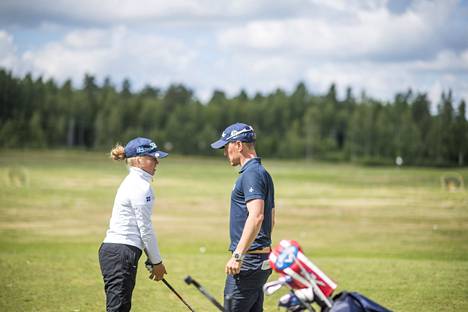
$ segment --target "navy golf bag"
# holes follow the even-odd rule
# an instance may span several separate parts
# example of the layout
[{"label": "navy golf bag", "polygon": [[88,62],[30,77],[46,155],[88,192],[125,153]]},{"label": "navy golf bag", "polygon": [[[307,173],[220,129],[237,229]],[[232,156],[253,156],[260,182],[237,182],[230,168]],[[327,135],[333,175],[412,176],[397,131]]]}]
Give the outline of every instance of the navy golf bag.
[{"label": "navy golf bag", "polygon": [[324,312],[389,312],[391,311],[385,308],[368,298],[359,293],[355,292],[346,292],[344,291],[334,296],[333,300],[333,304],[331,308],[324,309]]}]

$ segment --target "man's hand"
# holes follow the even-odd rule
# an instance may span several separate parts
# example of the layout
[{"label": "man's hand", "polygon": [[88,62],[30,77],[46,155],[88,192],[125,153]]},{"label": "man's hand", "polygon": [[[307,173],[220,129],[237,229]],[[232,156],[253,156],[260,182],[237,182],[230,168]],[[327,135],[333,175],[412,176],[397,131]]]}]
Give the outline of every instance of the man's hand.
[{"label": "man's hand", "polygon": [[151,279],[155,281],[159,281],[163,279],[164,275],[167,274],[166,268],[165,267],[163,263],[161,262],[160,264],[154,265],[153,265],[151,273],[149,277]]},{"label": "man's hand", "polygon": [[229,258],[231,259],[227,262],[225,269],[225,273],[231,275],[235,275],[240,273],[240,270],[242,262],[241,261],[237,261],[233,258]]}]

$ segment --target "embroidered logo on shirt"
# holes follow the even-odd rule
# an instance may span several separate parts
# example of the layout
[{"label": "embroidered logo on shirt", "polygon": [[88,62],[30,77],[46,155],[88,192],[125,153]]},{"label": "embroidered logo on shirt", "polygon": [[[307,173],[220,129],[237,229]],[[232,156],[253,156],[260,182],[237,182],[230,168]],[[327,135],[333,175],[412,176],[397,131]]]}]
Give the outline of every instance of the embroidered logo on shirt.
[{"label": "embroidered logo on shirt", "polygon": [[249,191],[251,194],[254,190],[253,187],[250,187]]},{"label": "embroidered logo on shirt", "polygon": [[146,199],[147,202],[150,202],[151,200],[151,196],[147,196]]}]

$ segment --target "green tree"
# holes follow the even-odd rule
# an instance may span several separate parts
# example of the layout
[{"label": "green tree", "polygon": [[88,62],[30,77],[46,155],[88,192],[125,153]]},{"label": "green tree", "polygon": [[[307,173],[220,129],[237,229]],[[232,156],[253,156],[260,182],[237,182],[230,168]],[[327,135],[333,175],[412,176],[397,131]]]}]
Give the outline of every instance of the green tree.
[{"label": "green tree", "polygon": [[444,92],[441,97],[441,105],[439,115],[440,119],[441,133],[441,142],[442,156],[444,163],[449,163],[456,160],[458,155],[456,146],[455,145],[455,139],[456,135],[454,129],[454,119],[455,115],[453,105],[452,93],[450,90],[446,96]]},{"label": "green tree", "polygon": [[454,145],[457,151],[458,161],[458,165],[462,167],[465,163],[465,160],[468,154],[468,123],[466,119],[466,105],[464,100],[461,101],[458,107],[458,111],[455,119],[454,130]]},{"label": "green tree", "polygon": [[35,111],[33,114],[31,119],[29,123],[29,129],[30,145],[27,147],[44,147],[48,144],[46,144],[46,140],[45,131],[43,130],[42,119],[39,111]]},{"label": "green tree", "polygon": [[303,122],[304,126],[305,156],[308,159],[315,158],[319,158],[322,152],[321,148],[322,144],[321,145],[320,124],[321,124],[320,117],[320,113],[318,107],[315,105],[311,105],[305,113]]},{"label": "green tree", "polygon": [[426,94],[419,94],[412,103],[411,107],[411,111],[412,119],[418,129],[419,137],[414,144],[417,145],[416,156],[418,162],[422,162],[429,157],[429,147],[431,143],[429,134],[432,124],[432,117],[430,113],[430,103],[428,99]]}]

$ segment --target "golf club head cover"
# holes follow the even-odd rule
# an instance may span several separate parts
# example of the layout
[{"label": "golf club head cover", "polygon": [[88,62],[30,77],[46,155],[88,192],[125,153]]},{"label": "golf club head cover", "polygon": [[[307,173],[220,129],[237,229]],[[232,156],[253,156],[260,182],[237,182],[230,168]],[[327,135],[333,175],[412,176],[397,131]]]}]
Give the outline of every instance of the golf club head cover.
[{"label": "golf club head cover", "polygon": [[287,284],[288,284],[291,282],[291,278],[288,276],[281,276],[278,280],[269,282],[264,284],[263,289],[264,294],[267,295],[271,295]]},{"label": "golf club head cover", "polygon": [[311,261],[303,254],[302,250],[297,241],[291,240],[282,240],[273,250],[270,254],[269,259],[271,267],[282,276],[288,276],[291,278],[291,282],[287,282],[292,289],[298,289],[307,288],[313,285],[316,285],[326,297],[329,297],[337,287],[336,283],[334,282]]},{"label": "golf club head cover", "polygon": [[278,307],[281,307],[286,308],[287,311],[296,312],[304,311],[306,308],[294,294],[290,293],[284,295],[279,299],[278,303]]},{"label": "golf club head cover", "polygon": [[295,290],[294,292],[295,296],[296,296],[306,302],[310,303],[314,301],[314,293],[312,288],[301,288],[303,289]]}]

